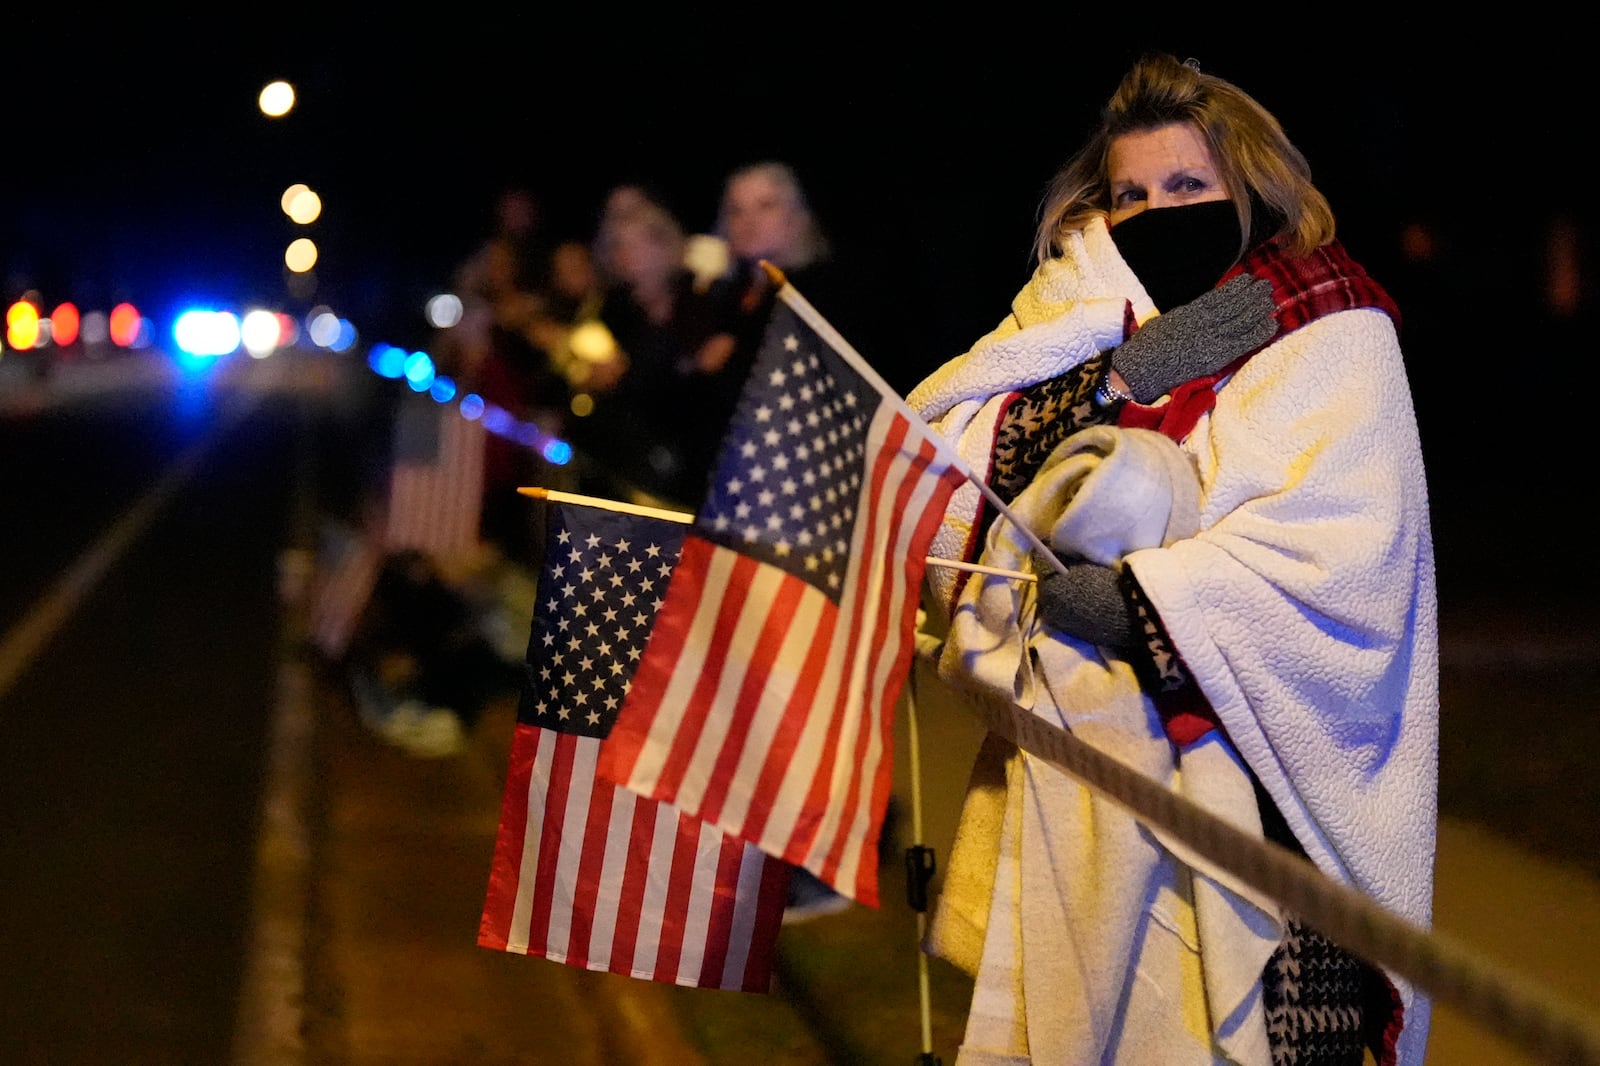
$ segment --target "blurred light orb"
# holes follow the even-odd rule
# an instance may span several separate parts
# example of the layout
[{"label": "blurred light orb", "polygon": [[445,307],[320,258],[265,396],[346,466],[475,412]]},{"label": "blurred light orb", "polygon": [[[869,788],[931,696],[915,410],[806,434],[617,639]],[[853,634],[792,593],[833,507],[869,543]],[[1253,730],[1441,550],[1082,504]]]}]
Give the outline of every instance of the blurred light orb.
[{"label": "blurred light orb", "polygon": [[378,344],[369,351],[368,364],[378,375],[391,379],[397,379],[405,373],[406,352],[398,347],[386,344]]},{"label": "blurred light orb", "polygon": [[516,421],[509,412],[498,406],[486,405],[482,414],[482,424],[490,431],[503,436],[509,435],[514,429]]},{"label": "blurred light orb", "polygon": [[557,465],[564,465],[571,461],[573,450],[570,444],[560,439],[550,439],[542,449],[542,454],[547,461]]},{"label": "blurred light orb", "polygon": [[326,308],[314,309],[307,319],[307,335],[315,346],[329,349],[339,338],[341,330],[341,321],[338,315]]},{"label": "blurred light orb", "polygon": [[462,397],[459,407],[462,415],[469,420],[477,420],[484,414],[485,404],[481,397],[475,393],[470,393]]},{"label": "blurred light orb", "polygon": [[39,341],[41,333],[39,313],[38,308],[26,300],[19,300],[8,307],[6,314],[6,342],[12,349],[21,351],[33,348]]},{"label": "blurred light orb", "polygon": [[423,392],[429,390],[435,378],[435,367],[431,358],[426,352],[416,351],[407,356],[404,363],[404,375],[410,387],[417,392]]},{"label": "blurred light orb", "polygon": [[77,307],[72,302],[63,302],[53,311],[50,320],[52,337],[57,345],[68,346],[78,340],[80,331],[80,315]]},{"label": "blurred light orb", "polygon": [[305,225],[315,221],[321,215],[322,203],[318,194],[302,185],[285,207],[286,214],[296,223]]},{"label": "blurred light orb", "polygon": [[100,345],[106,343],[110,337],[109,317],[104,311],[93,310],[82,314],[80,325],[80,336],[85,345]]},{"label": "blurred light orb", "polygon": [[463,303],[459,297],[451,293],[441,293],[430,298],[425,305],[425,317],[430,326],[439,329],[449,329],[460,323],[463,314]]},{"label": "blurred light orb", "polygon": [[262,309],[249,311],[242,319],[240,329],[243,346],[252,358],[261,359],[270,356],[282,343],[282,333],[280,321],[275,313]]},{"label": "blurred light orb", "polygon": [[586,417],[592,414],[595,405],[593,397],[589,394],[580,392],[575,394],[570,401],[570,410],[575,416]]},{"label": "blurred light orb", "polygon": [[688,237],[685,243],[684,264],[694,275],[696,286],[702,288],[728,272],[732,263],[731,251],[726,240],[711,234],[695,234]]},{"label": "blurred light orb", "polygon": [[444,376],[437,376],[433,381],[428,390],[431,397],[439,403],[446,403],[453,399],[457,390],[457,386],[451,378]]},{"label": "blurred light orb", "polygon": [[115,345],[125,348],[131,348],[137,345],[143,328],[143,317],[133,304],[125,302],[116,305],[110,313],[108,325],[111,340]]},{"label": "blurred light orb", "polygon": [[295,183],[286,188],[280,198],[280,206],[284,214],[292,217],[291,206],[296,198],[303,193],[310,192],[309,186],[303,183]]},{"label": "blurred light orb", "polygon": [[308,238],[301,237],[291,242],[285,250],[284,261],[289,270],[295,273],[305,273],[311,270],[317,261],[318,253],[316,244]]},{"label": "blurred light orb", "polygon": [[289,82],[282,80],[275,80],[262,87],[258,97],[258,105],[263,114],[269,117],[276,118],[287,114],[294,107],[296,96],[294,89]]},{"label": "blurred light orb", "polygon": [[241,344],[241,331],[239,318],[231,312],[196,309],[181,313],[173,326],[173,337],[181,352],[192,356],[206,358],[222,356],[235,351]]},{"label": "blurred light orb", "polygon": [[331,352],[342,353],[353,347],[358,342],[358,332],[353,324],[348,319],[337,318],[337,330],[333,338],[326,346]]},{"label": "blurred light orb", "polygon": [[569,347],[574,356],[588,363],[603,363],[612,358],[616,351],[615,339],[607,327],[597,321],[588,321],[580,324],[573,328],[569,336]]},{"label": "blurred light orb", "polygon": [[280,347],[289,347],[295,345],[300,337],[300,325],[294,317],[286,313],[278,312],[276,316],[279,322]]}]

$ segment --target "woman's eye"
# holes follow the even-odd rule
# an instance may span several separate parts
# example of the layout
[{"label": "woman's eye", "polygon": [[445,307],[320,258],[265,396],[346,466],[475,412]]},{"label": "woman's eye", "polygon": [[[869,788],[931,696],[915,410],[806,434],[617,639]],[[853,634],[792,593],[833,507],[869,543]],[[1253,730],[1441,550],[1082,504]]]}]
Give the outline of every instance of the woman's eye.
[{"label": "woman's eye", "polygon": [[1190,177],[1186,177],[1180,180],[1177,191],[1188,193],[1197,193],[1206,191],[1209,187],[1208,183],[1200,178]]},{"label": "woman's eye", "polygon": [[1142,190],[1131,189],[1127,189],[1114,193],[1113,198],[1113,204],[1118,206],[1128,204],[1136,203],[1141,201],[1145,198]]}]

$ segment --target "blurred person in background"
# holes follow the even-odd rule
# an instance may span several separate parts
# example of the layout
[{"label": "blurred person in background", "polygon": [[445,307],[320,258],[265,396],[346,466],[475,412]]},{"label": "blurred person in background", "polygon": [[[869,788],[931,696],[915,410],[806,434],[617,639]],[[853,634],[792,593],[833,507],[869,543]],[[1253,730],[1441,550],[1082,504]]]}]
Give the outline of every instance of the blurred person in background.
[{"label": "blurred person in background", "polygon": [[[702,396],[695,424],[698,432],[686,442],[694,466],[709,473],[743,385],[754,362],[776,300],[776,289],[760,262],[764,260],[779,268],[791,284],[854,345],[866,322],[881,311],[863,284],[834,256],[834,244],[817,217],[795,169],[785,161],[763,160],[739,167],[725,178],[714,231],[727,245],[727,271],[710,286],[709,294],[720,323],[718,331],[700,351],[695,364],[697,396]],[[783,921],[790,924],[846,910],[852,903],[803,867],[791,869],[790,894]],[[893,841],[897,807],[892,797],[880,839],[880,850],[885,854]]]},{"label": "blurred person in background", "polygon": [[[704,423],[707,430],[719,430],[732,412],[746,374],[753,363],[777,294],[761,263],[764,259],[780,269],[788,280],[870,363],[872,324],[884,313],[866,273],[835,254],[835,243],[818,218],[794,167],[784,161],[764,160],[743,165],[725,177],[712,234],[725,245],[726,268],[710,285],[710,294],[724,323],[723,337],[703,350],[695,369],[707,379],[706,402],[711,407]],[[709,464],[720,441],[720,432],[699,435],[691,446],[702,464]]]},{"label": "blurred person in background", "polygon": [[609,333],[613,346],[605,358],[586,362],[574,386],[592,398],[592,412],[571,422],[572,442],[584,455],[594,494],[689,510],[697,508],[704,492],[704,467],[693,463],[684,446],[693,425],[704,418],[695,370],[701,352],[718,327],[709,294],[698,290],[694,273],[685,262],[686,235],[678,218],[649,195],[612,195],[596,236],[595,259],[604,288],[596,316]]}]

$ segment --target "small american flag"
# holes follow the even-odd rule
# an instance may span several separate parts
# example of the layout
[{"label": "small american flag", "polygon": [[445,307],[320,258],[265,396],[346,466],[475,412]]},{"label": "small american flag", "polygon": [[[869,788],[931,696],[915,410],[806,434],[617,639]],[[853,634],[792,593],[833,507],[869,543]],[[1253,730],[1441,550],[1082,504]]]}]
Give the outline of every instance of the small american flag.
[{"label": "small american flag", "polygon": [[790,872],[784,864],[706,822],[596,777],[599,748],[615,721],[680,549],[685,524],[576,503],[549,502],[547,543],[490,879],[477,942],[484,947],[548,958],[572,966],[691,986],[767,992]]},{"label": "small american flag", "polygon": [[464,417],[456,407],[438,403],[421,395],[404,397],[397,416],[384,545],[389,552],[413,548],[447,561],[470,553],[478,547],[484,484],[485,429],[481,422]]},{"label": "small american flag", "polygon": [[952,491],[966,478],[951,450],[892,393],[840,336],[785,282],[727,433],[709,494],[696,515],[630,695],[601,753],[600,774],[648,797],[671,803],[812,872],[846,896],[877,906],[877,846],[892,782],[892,713],[910,666],[926,551]]}]

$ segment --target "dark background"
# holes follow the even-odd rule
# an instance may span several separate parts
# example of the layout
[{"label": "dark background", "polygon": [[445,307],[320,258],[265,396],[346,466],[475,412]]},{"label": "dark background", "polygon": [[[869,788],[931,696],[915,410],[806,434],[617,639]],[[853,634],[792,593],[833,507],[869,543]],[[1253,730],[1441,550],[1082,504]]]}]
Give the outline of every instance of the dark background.
[{"label": "dark background", "polygon": [[[1240,84],[1279,116],[1334,205],[1343,240],[1397,299],[1416,406],[1438,491],[1524,511],[1567,503],[1583,452],[1582,419],[1558,413],[1588,356],[1594,289],[1582,265],[1592,220],[1589,150],[1594,124],[1586,79],[1597,60],[1577,31],[1530,13],[1512,26],[1354,11],[1243,13],[1219,8],[1150,30],[1139,10],[1025,12],[999,7],[847,17],[799,7],[676,8],[656,13],[546,6],[496,13],[467,7],[365,16],[298,12],[295,27],[257,9],[189,15],[10,13],[3,47],[8,125],[0,204],[0,298],[31,289],[87,307],[129,297],[157,319],[184,300],[288,304],[281,249],[302,230],[320,244],[316,297],[352,319],[365,342],[422,343],[422,303],[489,231],[495,192],[519,184],[539,193],[553,232],[587,238],[605,192],[621,181],[645,181],[666,196],[690,231],[710,228],[723,175],[743,162],[778,157],[796,165],[843,259],[866,281],[858,308],[818,308],[838,321],[865,322],[849,339],[902,392],[997,323],[1029,273],[1032,231],[1043,190],[1134,55],[1164,47]],[[1571,226],[1577,298],[1552,308],[1548,272],[1550,233]],[[300,180],[323,196],[324,217],[304,231],[280,212],[281,190]],[[257,111],[259,88],[279,76],[297,85],[297,109],[275,121]],[[1538,460],[1488,435],[1539,411]]]}]

